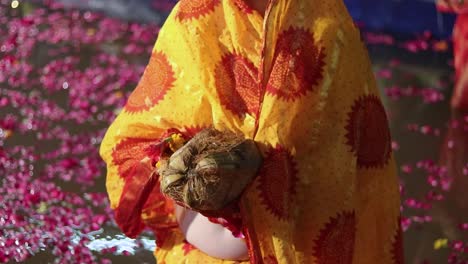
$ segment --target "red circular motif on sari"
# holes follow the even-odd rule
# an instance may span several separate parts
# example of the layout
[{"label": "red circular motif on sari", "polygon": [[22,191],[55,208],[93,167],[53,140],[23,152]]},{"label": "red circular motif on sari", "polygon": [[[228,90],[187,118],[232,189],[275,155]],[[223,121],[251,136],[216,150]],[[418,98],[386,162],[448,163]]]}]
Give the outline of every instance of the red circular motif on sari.
[{"label": "red circular motif on sari", "polygon": [[275,256],[268,256],[264,258],[263,263],[266,264],[278,264],[278,261]]},{"label": "red circular motif on sari", "polygon": [[401,218],[399,218],[398,221],[398,226],[397,231],[394,238],[395,239],[392,246],[392,253],[393,263],[396,264],[402,264],[404,263],[403,238],[403,233],[401,223]]},{"label": "red circular motif on sari", "polygon": [[179,8],[177,11],[176,18],[182,21],[187,20],[193,19],[197,19],[214,11],[215,7],[222,2],[219,0],[181,0],[179,3]]},{"label": "red circular motif on sari", "polygon": [[246,4],[244,0],[234,0],[234,4],[243,12],[247,14],[251,14],[253,13],[253,9],[248,5]]},{"label": "red circular motif on sari", "polygon": [[343,212],[332,218],[330,220],[322,229],[317,239],[315,240],[314,255],[317,259],[317,262],[323,264],[351,264],[353,260],[353,256],[355,243],[356,229],[356,221],[354,212]]},{"label": "red circular motif on sari", "polygon": [[346,127],[347,133],[346,135],[347,143],[351,148],[353,152],[357,155],[357,162],[358,166],[368,168],[383,167],[389,161],[391,154],[391,139],[386,112],[379,98],[374,95],[365,95],[356,100],[348,115],[349,118]]},{"label": "red circular motif on sari", "polygon": [[175,73],[166,56],[161,52],[154,52],[151,57],[150,61],[137,87],[130,96],[124,110],[128,112],[133,113],[148,110],[157,104],[173,86],[175,81]]},{"label": "red circular motif on sari", "polygon": [[221,61],[217,66],[215,72],[215,82],[217,91],[222,105],[236,115],[242,118],[247,113],[252,115],[256,115],[259,109],[260,97],[260,92],[259,85],[257,81],[258,71],[254,64],[247,59],[239,55],[233,54],[228,54],[223,57]]},{"label": "red circular motif on sari", "polygon": [[323,71],[325,64],[325,55],[324,48],[319,46],[315,41],[313,35],[307,29],[291,27],[279,35],[273,61],[273,68],[267,86],[267,92],[285,100],[294,100],[304,95],[308,92],[313,90],[319,84],[323,78]]},{"label": "red circular motif on sari", "polygon": [[265,155],[263,163],[258,175],[258,187],[262,203],[271,214],[282,220],[286,220],[290,217],[289,210],[290,203],[292,203],[296,193],[296,185],[298,180],[297,175],[297,169],[296,164],[292,155],[289,151],[281,146],[277,146],[276,148],[271,147]]},{"label": "red circular motif on sari", "polygon": [[136,162],[138,162],[147,156],[147,149],[157,140],[151,139],[127,138],[120,142],[114,149],[112,153],[113,163],[118,166],[118,171],[121,178],[126,179],[132,175],[133,168]]}]

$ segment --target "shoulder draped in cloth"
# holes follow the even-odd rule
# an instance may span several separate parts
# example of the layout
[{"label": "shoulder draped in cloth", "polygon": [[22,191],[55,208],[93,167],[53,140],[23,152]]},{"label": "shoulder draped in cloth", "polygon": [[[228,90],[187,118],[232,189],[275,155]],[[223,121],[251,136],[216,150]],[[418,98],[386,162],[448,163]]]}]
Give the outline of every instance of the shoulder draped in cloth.
[{"label": "shoulder draped in cloth", "polygon": [[[241,0],[180,0],[161,30],[149,63],[140,82],[120,114],[110,127],[102,143],[101,154],[108,166],[107,187],[112,207],[116,211],[117,221],[127,235],[136,236],[146,224],[155,230],[159,247],[156,253],[159,263],[219,263],[223,261],[210,258],[183,241],[173,214],[173,204],[159,193],[158,182],[150,179],[151,169],[145,160],[155,152],[156,145],[172,128],[189,135],[210,126],[242,133],[258,143],[265,161],[255,180],[244,194],[240,202],[244,232],[249,247],[251,263],[311,263],[348,264],[403,263],[399,191],[387,118],[376,84],[367,52],[359,33],[341,0],[271,0],[264,19]],[[148,184],[155,188],[147,194]]]}]

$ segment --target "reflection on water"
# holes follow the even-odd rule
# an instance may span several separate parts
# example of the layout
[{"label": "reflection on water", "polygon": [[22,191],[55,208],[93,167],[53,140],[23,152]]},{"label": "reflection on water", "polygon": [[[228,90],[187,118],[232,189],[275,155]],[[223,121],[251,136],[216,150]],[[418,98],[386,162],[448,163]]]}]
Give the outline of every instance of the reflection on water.
[{"label": "reflection on water", "polygon": [[92,234],[88,234],[90,237],[90,242],[86,245],[90,250],[100,252],[108,252],[112,253],[116,255],[125,255],[129,254],[134,255],[137,251],[146,250],[152,253],[156,248],[156,240],[142,236],[137,239],[131,239],[123,235],[116,235],[112,236],[104,234],[104,230],[100,229]]}]

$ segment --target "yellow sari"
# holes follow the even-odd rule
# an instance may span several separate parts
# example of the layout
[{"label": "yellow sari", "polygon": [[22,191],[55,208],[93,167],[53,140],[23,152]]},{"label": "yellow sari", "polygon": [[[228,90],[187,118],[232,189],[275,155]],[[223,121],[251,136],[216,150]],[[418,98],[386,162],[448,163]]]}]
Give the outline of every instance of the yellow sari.
[{"label": "yellow sari", "polygon": [[[116,210],[117,222],[128,236],[136,236],[146,224],[155,230],[158,246],[155,255],[159,263],[220,263],[224,261],[210,258],[184,241],[174,218],[172,202],[161,195],[157,181],[148,183],[153,164],[146,162],[151,148],[174,128],[190,136],[204,127],[213,126],[218,129],[236,131],[257,142],[265,160],[255,180],[242,196],[240,203],[243,227],[250,254],[250,263],[384,264],[389,263],[403,263],[399,191],[386,114],[377,89],[367,52],[359,33],[341,0],[271,0],[264,18],[241,0],[180,0],[161,30],[145,73],[122,111],[110,127],[102,143],[100,153],[108,165],[107,186],[112,208]],[[141,194],[152,190],[148,197]]]}]

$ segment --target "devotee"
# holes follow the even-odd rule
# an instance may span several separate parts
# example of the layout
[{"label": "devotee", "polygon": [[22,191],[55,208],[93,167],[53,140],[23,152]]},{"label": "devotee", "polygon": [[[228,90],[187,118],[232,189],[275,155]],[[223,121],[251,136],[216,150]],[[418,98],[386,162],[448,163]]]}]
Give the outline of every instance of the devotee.
[{"label": "devotee", "polygon": [[[162,28],[145,72],[121,113],[109,128],[101,146],[101,155],[107,164],[107,189],[117,222],[126,235],[135,238],[146,226],[153,229],[157,237],[157,263],[359,263],[403,263],[399,189],[386,113],[381,101],[365,46],[342,0],[276,0],[272,1],[220,0],[180,0]],[[254,141],[263,160],[253,180],[227,208],[209,213],[198,211],[187,204],[176,202],[160,191],[173,181],[189,176],[181,175],[191,167],[186,164],[177,177],[162,178],[158,170],[164,158],[172,158],[201,131],[210,127],[222,132],[239,134]]]}]

